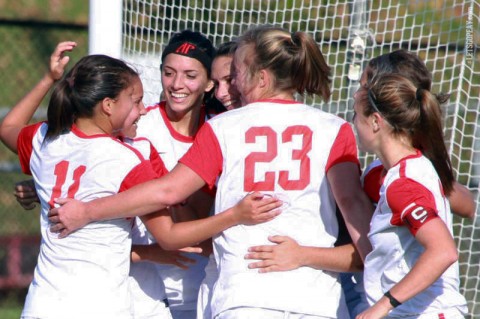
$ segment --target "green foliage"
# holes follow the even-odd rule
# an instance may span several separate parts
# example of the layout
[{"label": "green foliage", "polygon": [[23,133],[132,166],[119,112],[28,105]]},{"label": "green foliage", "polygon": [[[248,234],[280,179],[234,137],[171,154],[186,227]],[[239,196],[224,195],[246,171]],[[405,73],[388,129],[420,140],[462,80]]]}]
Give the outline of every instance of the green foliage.
[{"label": "green foliage", "polygon": [[78,1],[68,1],[62,0],[58,1],[44,0],[17,0],[13,1],[0,1],[0,17],[3,18],[27,20],[31,19],[36,20],[60,22],[78,23],[85,24],[88,20],[88,1],[84,0]]}]

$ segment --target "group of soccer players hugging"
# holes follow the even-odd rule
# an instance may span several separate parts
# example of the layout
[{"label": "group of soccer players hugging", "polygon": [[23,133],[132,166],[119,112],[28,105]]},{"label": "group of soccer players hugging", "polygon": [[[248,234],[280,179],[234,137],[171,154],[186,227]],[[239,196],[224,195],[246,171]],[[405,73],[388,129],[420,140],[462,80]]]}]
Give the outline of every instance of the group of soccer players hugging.
[{"label": "group of soccer players hugging", "polygon": [[[0,126],[0,136],[4,144],[18,155],[22,170],[34,178],[16,185],[17,200],[29,210],[39,201],[42,240],[36,270],[25,301],[22,318],[143,318],[206,319],[263,318],[399,318],[444,319],[463,318],[467,313],[466,299],[459,292],[458,254],[452,232],[452,212],[468,219],[474,215],[474,202],[468,189],[456,182],[443,137],[441,106],[450,96],[431,92],[432,78],[422,59],[402,49],[373,58],[365,67],[354,99],[352,123],[300,101],[306,96],[318,96],[327,104],[331,95],[330,70],[318,45],[307,32],[291,32],[274,26],[258,25],[217,48],[201,33],[187,29],[172,36],[162,53],[160,65],[162,88],[161,102],[146,108],[142,101],[144,93],[139,73],[129,63],[104,55],[87,55],[66,71],[75,42],[59,42],[51,56],[48,73],[8,112]],[[29,125],[32,116],[52,87],[46,121]],[[361,174],[358,150],[376,154],[376,158]]]}]

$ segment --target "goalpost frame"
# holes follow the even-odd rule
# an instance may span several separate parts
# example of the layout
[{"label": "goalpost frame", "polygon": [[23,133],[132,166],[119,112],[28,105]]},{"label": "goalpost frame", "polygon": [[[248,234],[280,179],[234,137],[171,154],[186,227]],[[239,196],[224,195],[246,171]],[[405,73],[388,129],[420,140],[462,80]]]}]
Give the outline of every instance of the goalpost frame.
[{"label": "goalpost frame", "polygon": [[121,58],[122,54],[122,0],[89,0],[89,54],[103,54],[117,58]]}]

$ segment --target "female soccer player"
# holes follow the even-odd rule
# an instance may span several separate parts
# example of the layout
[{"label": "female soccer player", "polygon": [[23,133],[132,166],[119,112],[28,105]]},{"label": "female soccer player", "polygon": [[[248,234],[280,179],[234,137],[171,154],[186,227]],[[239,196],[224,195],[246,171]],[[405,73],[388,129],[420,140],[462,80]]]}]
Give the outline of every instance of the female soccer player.
[{"label": "female soccer player", "polygon": [[235,86],[232,85],[232,77],[233,59],[236,47],[236,43],[233,41],[224,43],[218,47],[215,57],[212,63],[212,78],[214,85],[214,93],[217,100],[228,110],[229,110],[241,107],[239,94]]},{"label": "female soccer player", "polygon": [[[123,62],[112,58],[97,55],[82,58],[57,86],[52,94],[48,110],[48,122],[25,126],[34,110],[28,107],[28,103],[19,103],[5,118],[1,126],[1,137],[3,142],[19,155],[21,165],[24,172],[33,174],[42,207],[41,221],[42,243],[33,281],[28,292],[22,317],[33,318],[89,317],[94,318],[130,318],[130,306],[127,279],[131,244],[129,238],[131,221],[124,219],[111,220],[91,224],[79,230],[66,241],[60,240],[50,232],[47,216],[48,211],[53,205],[53,199],[65,188],[71,196],[88,200],[114,193],[155,177],[151,165],[135,152],[112,136],[122,128],[127,117],[134,121],[138,118],[138,113],[132,102],[132,80],[137,74]],[[69,59],[59,53],[73,49],[75,43],[63,43],[57,47],[58,67],[61,71]],[[58,79],[59,73],[52,73],[50,80]],[[114,176],[107,173],[112,169],[116,170]],[[34,89],[32,95],[40,92]]]},{"label": "female soccer player", "polygon": [[[210,78],[212,61],[215,55],[215,49],[210,41],[202,33],[185,30],[173,35],[162,53],[160,66],[161,74],[163,101],[153,106],[147,107],[147,112],[138,123],[138,137],[143,137],[150,140],[164,162],[167,169],[171,170],[192,144],[198,130],[203,124],[207,115],[217,112],[208,108],[210,95],[214,85]],[[174,265],[156,265],[158,271],[165,283],[169,306],[174,319],[194,319],[196,315],[197,299],[200,285],[205,275],[205,267],[209,259],[202,255],[194,254],[184,255],[195,262],[181,268]],[[200,191],[187,200],[184,205],[175,207],[171,211],[177,221],[191,220],[206,217],[213,204],[212,194]],[[202,245],[206,248],[206,257],[211,250],[207,248],[212,243],[208,242]],[[140,232],[148,237],[144,227],[139,223]]]},{"label": "female soccer player", "polygon": [[415,86],[410,80],[398,75],[385,75],[372,79],[371,83],[360,88],[355,95],[355,113],[354,122],[361,150],[376,153],[387,172],[382,184],[379,201],[371,222],[369,237],[373,247],[365,262],[365,290],[371,307],[359,315],[357,319],[372,318],[420,318],[424,315],[442,318],[463,318],[467,311],[465,298],[458,291],[459,282],[456,245],[453,241],[450,208],[446,196],[452,191],[454,180],[448,153],[444,145],[439,102],[429,91]]}]

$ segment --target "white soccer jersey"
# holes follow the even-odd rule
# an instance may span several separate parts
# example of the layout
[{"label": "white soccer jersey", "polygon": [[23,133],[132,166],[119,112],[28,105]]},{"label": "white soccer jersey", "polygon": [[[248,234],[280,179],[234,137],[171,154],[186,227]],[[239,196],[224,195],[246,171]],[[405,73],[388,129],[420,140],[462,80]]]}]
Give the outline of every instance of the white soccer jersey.
[{"label": "white soccer jersey", "polygon": [[40,123],[25,128],[20,132],[18,144],[18,153],[23,171],[33,175],[37,192],[41,202],[41,215],[40,219],[42,239],[39,256],[32,283],[29,288],[22,316],[36,318],[116,318],[131,318],[130,298],[127,279],[129,274],[132,220],[122,218],[91,223],[62,239],[49,230],[50,225],[47,215],[55,198],[67,197],[85,201],[115,194],[156,176],[149,161],[144,160],[140,153],[125,144],[105,134],[86,136],[74,125],[70,132],[61,135],[50,141],[44,139],[48,124]]},{"label": "white soccer jersey", "polygon": [[[151,141],[156,150],[157,150],[167,169],[171,170],[190,147],[194,141],[194,137],[180,134],[173,128],[167,116],[165,109],[165,100],[154,106],[147,108],[147,114],[142,116],[138,124],[137,137],[144,137]],[[165,286],[173,316],[175,317],[175,310],[181,311],[186,310],[190,311],[196,309],[197,305],[198,290],[205,275],[204,269],[209,259],[200,255],[191,253],[186,255],[190,258],[196,260],[195,264],[190,265],[188,269],[184,270],[172,265],[156,265],[157,268],[164,281]],[[204,111],[201,112],[199,127],[204,123]]]},{"label": "white soccer jersey", "polygon": [[[163,281],[159,274],[155,263],[149,262],[131,263],[129,277],[129,286],[132,299],[133,319],[159,318],[166,319],[171,318],[170,312],[165,302],[167,298]],[[158,176],[162,176],[167,173],[166,169],[156,150],[147,138],[143,138],[127,139],[124,141],[139,151],[144,157],[149,159],[154,169]],[[132,245],[147,245],[155,243],[153,236],[149,233],[139,217],[136,216],[132,231]]]},{"label": "white soccer jersey", "polygon": [[[173,128],[167,116],[165,109],[165,101],[160,102],[162,103],[147,108],[147,114],[141,117],[138,124],[137,137],[145,137],[150,141],[158,152],[168,170],[171,170],[177,163],[180,157],[183,156],[193,143],[194,137],[190,136],[186,136],[179,133]],[[200,126],[204,123],[204,116],[201,116],[201,121]]]},{"label": "white soccer jersey", "polygon": [[213,186],[219,174],[215,213],[221,212],[234,205],[251,191],[258,191],[278,197],[284,201],[282,213],[270,222],[253,226],[237,225],[226,230],[214,239],[214,250],[219,272],[219,277],[213,292],[212,312],[214,316],[226,310],[244,306],[264,308],[337,318],[341,296],[341,290],[336,273],[305,267],[290,271],[259,274],[258,270],[248,269],[248,261],[243,258],[250,246],[271,244],[268,240],[268,235],[285,235],[293,238],[302,246],[333,247],[338,231],[334,200],[326,175],[328,169],[338,163],[347,162],[358,163],[355,140],[350,125],[338,117],[296,102],[280,100],[269,100],[258,102],[221,114],[207,122],[200,130],[193,145],[180,161],[198,173],[209,185]]},{"label": "white soccer jersey", "polygon": [[[369,236],[373,249],[366,257],[364,274],[365,288],[369,302],[373,304],[377,301],[409,272],[424,250],[423,246],[416,241],[414,234],[422,224],[420,219],[435,218],[435,212],[446,224],[452,233],[452,218],[448,201],[444,195],[439,178],[431,162],[418,151],[417,155],[406,157],[393,167],[388,170],[380,190],[380,198],[371,222]],[[396,318],[449,318],[448,314],[457,313],[466,313],[466,302],[464,298],[459,292],[459,285],[458,262],[448,268],[441,277],[425,290],[390,312],[389,317]],[[402,207],[402,211],[398,211],[398,207]]]}]

